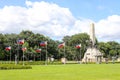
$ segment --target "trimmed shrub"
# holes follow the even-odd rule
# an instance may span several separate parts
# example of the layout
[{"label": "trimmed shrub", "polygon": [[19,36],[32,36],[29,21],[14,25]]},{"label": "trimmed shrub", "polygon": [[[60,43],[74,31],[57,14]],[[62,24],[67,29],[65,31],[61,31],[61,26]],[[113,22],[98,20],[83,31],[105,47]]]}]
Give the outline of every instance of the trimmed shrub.
[{"label": "trimmed shrub", "polygon": [[4,70],[17,69],[32,69],[32,67],[27,65],[24,66],[20,65],[7,64],[0,64],[0,70]]}]

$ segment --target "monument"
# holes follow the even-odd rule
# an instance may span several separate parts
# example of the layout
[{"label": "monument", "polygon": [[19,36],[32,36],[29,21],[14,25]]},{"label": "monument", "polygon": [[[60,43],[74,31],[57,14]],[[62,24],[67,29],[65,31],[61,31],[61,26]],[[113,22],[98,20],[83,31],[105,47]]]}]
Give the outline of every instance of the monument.
[{"label": "monument", "polygon": [[82,62],[93,62],[100,63],[102,59],[103,54],[102,56],[102,54],[97,47],[96,43],[95,34],[95,28],[93,22],[90,27],[90,31],[89,36],[90,34],[90,40],[88,41],[89,45],[87,48],[87,49],[82,60]]}]

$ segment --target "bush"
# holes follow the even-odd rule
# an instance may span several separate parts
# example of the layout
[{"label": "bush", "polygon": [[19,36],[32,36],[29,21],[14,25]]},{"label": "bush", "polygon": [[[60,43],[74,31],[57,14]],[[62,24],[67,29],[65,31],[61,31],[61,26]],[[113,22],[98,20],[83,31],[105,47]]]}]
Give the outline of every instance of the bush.
[{"label": "bush", "polygon": [[27,65],[28,66],[24,65],[26,66],[19,65],[9,64],[0,64],[0,70],[4,70],[15,69],[32,69],[32,67]]},{"label": "bush", "polygon": [[[25,65],[45,65],[45,61],[34,61],[32,62],[25,62]],[[63,64],[61,62],[57,61],[53,62],[47,62],[48,65],[54,65]],[[21,64],[22,66],[22,63]]]}]

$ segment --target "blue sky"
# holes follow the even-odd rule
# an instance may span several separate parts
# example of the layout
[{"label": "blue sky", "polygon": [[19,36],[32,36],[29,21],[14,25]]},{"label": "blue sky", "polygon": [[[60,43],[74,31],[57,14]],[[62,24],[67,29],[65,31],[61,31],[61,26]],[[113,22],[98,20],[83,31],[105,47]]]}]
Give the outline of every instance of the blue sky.
[{"label": "blue sky", "polygon": [[[116,15],[120,15],[120,4],[119,6],[120,1],[118,0],[28,0],[33,2],[38,1],[43,1],[53,3],[55,3],[62,7],[66,7],[69,8],[73,15],[78,18],[81,17],[91,19],[97,21],[104,18],[108,17],[108,16],[116,14]],[[25,1],[27,0],[0,0],[1,5],[0,6],[0,7],[4,7],[5,5],[12,6],[10,5],[17,6],[25,6]]]},{"label": "blue sky", "polygon": [[[119,40],[120,34],[120,27],[119,29],[120,21],[120,4],[119,6],[120,1],[118,0],[0,0],[0,19],[1,17],[0,24],[0,32],[3,33],[17,33],[22,31],[23,30],[31,30],[36,33],[41,33],[50,37],[57,40],[61,40],[65,35],[73,35],[77,33],[85,32],[89,33],[89,25],[91,22],[95,23],[96,29],[96,35],[99,41],[109,41],[114,40],[120,42],[120,38]],[[10,29],[13,28],[12,30]]]}]

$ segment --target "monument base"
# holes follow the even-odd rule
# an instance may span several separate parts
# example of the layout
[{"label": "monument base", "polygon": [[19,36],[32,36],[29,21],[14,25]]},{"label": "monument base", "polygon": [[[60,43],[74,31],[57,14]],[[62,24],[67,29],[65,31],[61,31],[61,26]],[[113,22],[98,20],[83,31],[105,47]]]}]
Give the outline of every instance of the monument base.
[{"label": "monument base", "polygon": [[83,58],[82,61],[83,62],[93,62],[100,63],[102,61],[102,57],[103,55],[102,54],[97,48],[93,47],[91,48],[90,46],[85,53]]}]

